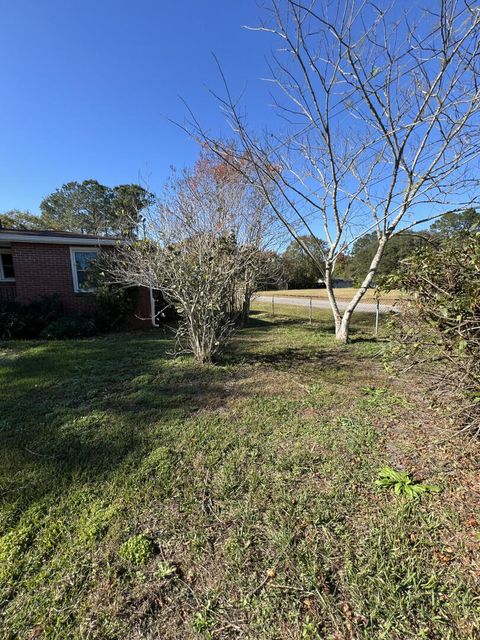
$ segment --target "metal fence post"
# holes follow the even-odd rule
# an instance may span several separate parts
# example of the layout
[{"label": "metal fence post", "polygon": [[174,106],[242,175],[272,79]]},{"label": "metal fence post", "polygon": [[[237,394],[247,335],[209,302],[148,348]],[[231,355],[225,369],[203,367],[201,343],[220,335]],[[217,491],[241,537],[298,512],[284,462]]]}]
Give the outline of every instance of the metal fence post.
[{"label": "metal fence post", "polygon": [[309,309],[309,323],[311,326],[312,322],[312,299],[310,296]]},{"label": "metal fence post", "polygon": [[275,315],[275,309],[274,296],[272,296],[272,316],[274,319]]},{"label": "metal fence post", "polygon": [[378,335],[379,321],[380,303],[378,298],[377,297],[376,304],[375,323],[375,336],[377,337]]}]

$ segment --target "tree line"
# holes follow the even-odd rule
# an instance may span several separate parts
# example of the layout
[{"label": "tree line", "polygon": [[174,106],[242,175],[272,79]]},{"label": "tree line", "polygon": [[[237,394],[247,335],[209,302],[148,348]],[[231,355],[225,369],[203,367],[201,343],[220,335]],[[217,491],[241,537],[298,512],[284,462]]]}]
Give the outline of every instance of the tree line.
[{"label": "tree line", "polygon": [[[466,237],[480,222],[480,214],[473,207],[460,212],[448,212],[442,215],[429,227],[421,231],[411,230],[402,234],[395,235],[386,246],[375,276],[377,281],[381,281],[387,277],[396,273],[401,269],[402,262],[416,253],[428,243],[451,237]],[[304,235],[301,243],[308,247],[309,254],[297,240],[293,240],[279,257],[281,262],[283,279],[280,285],[291,289],[314,288],[323,284],[324,271],[318,266],[323,264],[323,257],[327,252],[326,242]],[[335,278],[351,281],[355,287],[359,285],[368,269],[377,249],[378,239],[374,232],[366,234],[355,241],[350,252],[339,254],[333,272]],[[313,252],[315,260],[310,257]]]},{"label": "tree line", "polygon": [[93,179],[81,182],[72,181],[61,186],[53,193],[45,197],[40,204],[40,215],[35,215],[27,211],[13,210],[0,214],[0,222],[3,227],[21,229],[52,230],[105,235],[134,236],[138,234],[142,225],[143,215],[146,209],[154,204],[155,195],[138,184],[126,184],[110,187],[104,185]]}]

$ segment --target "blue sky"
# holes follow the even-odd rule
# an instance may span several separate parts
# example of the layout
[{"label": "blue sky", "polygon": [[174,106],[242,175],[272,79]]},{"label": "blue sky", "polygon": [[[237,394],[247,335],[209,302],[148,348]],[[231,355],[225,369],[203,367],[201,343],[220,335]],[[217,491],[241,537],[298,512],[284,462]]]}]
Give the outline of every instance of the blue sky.
[{"label": "blue sky", "polygon": [[195,144],[167,119],[183,120],[185,110],[178,96],[184,97],[203,121],[218,132],[223,126],[223,118],[206,87],[219,88],[219,78],[211,52],[218,56],[235,92],[246,90],[245,98],[251,123],[256,126],[268,119],[267,86],[260,79],[266,72],[264,60],[272,45],[268,37],[241,29],[242,24],[254,24],[259,11],[256,0],[4,0],[1,4],[0,39],[1,80],[0,87],[0,212],[14,208],[36,212],[41,199],[65,182],[93,178],[107,185],[144,181],[153,190],[159,192],[171,165],[181,166],[191,163],[196,154]]}]

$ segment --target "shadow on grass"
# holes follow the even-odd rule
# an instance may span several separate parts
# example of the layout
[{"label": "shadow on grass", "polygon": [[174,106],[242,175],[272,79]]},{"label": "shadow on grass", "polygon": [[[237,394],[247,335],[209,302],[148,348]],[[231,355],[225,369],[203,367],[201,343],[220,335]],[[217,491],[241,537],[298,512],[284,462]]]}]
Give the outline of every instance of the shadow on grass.
[{"label": "shadow on grass", "polygon": [[103,479],[121,464],[135,464],[154,447],[169,446],[171,436],[167,425],[184,420],[204,406],[221,402],[225,379],[231,374],[222,367],[199,367],[189,358],[174,360],[168,353],[172,347],[171,341],[153,334],[142,336],[132,334],[102,339],[22,344],[15,358],[15,344],[9,347],[0,376],[0,502],[24,509],[52,492],[65,493],[72,481],[93,482]]},{"label": "shadow on grass", "polygon": [[355,336],[355,335],[349,339],[349,344],[360,344],[385,343],[389,342],[388,337],[378,336],[371,336],[361,335]]},{"label": "shadow on grass", "polygon": [[344,350],[335,349],[329,350],[325,349],[321,349],[313,351],[308,348],[286,347],[288,348],[265,353],[254,353],[246,354],[242,351],[230,354],[228,362],[232,363],[236,362],[253,365],[258,364],[269,366],[282,370],[296,371],[314,368],[321,372],[326,372],[332,369],[346,369],[351,367],[356,357]]}]

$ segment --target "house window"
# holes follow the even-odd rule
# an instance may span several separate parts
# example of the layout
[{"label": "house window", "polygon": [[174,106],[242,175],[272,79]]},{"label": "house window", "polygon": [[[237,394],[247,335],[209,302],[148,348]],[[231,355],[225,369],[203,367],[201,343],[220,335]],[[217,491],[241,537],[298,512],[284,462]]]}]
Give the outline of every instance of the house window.
[{"label": "house window", "polygon": [[91,267],[98,254],[98,250],[89,248],[82,249],[72,248],[71,251],[73,282],[75,292],[90,292],[94,290],[88,280],[89,270]]},{"label": "house window", "polygon": [[14,281],[15,277],[12,253],[9,251],[0,250],[0,280],[7,281]]}]

